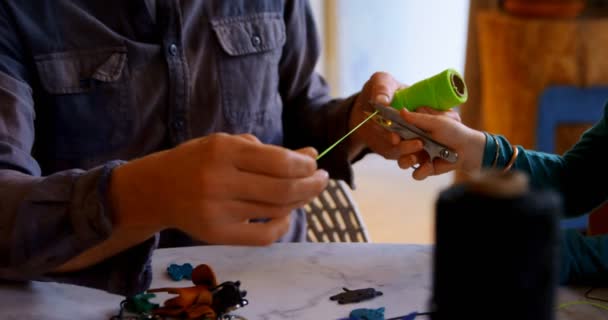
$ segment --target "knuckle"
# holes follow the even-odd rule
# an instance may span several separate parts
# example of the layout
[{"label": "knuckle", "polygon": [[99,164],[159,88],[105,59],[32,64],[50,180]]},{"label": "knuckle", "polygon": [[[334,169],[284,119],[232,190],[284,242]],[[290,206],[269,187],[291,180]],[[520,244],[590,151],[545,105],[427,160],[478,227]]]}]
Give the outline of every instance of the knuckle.
[{"label": "knuckle", "polygon": [[[312,158],[316,157],[318,154],[317,150],[313,147],[307,147],[301,150],[301,154],[303,154],[311,157]],[[316,168],[316,162],[313,162],[315,165]]]},{"label": "knuckle", "polygon": [[402,155],[414,153],[419,151],[422,147],[422,145],[418,139],[413,139],[415,140],[405,140],[400,143],[400,147]]},{"label": "knuckle", "polygon": [[218,139],[220,140],[225,139],[229,137],[229,135],[225,133],[217,132],[219,133],[213,133],[208,136],[210,138],[208,139],[212,139],[216,140]]},{"label": "knuckle", "polygon": [[386,160],[393,160],[397,159],[399,154],[399,150],[396,148],[386,148],[382,155]]},{"label": "knuckle", "polygon": [[244,133],[246,134],[242,134],[243,137],[249,140],[256,142],[260,142],[258,138],[254,135],[249,133]]},{"label": "knuckle", "polygon": [[371,81],[379,81],[391,76],[387,72],[381,71],[377,71],[379,72],[374,72],[370,78]]},{"label": "knuckle", "polygon": [[227,137],[223,134],[219,133],[215,133],[215,134],[210,135],[206,141],[207,146],[210,150],[209,151],[214,153],[222,150],[224,144]]},{"label": "knuckle", "polygon": [[267,164],[274,167],[274,171],[281,176],[290,176],[294,171],[296,167],[294,164],[293,158],[290,153],[285,150],[278,150],[272,157],[272,161]]},{"label": "knuckle", "polygon": [[280,167],[284,176],[289,177],[299,177],[305,175],[309,175],[315,172],[316,166],[316,161],[312,158],[293,152],[284,152],[279,162]]},{"label": "knuckle", "polygon": [[280,193],[284,202],[290,202],[290,200],[294,198],[297,193],[298,188],[298,184],[296,180],[290,179],[281,184],[280,189],[281,189]]},{"label": "knuckle", "polygon": [[310,160],[308,160],[298,167],[298,171],[307,175],[311,175],[314,174],[314,173],[317,168],[317,166],[316,161]]},{"label": "knuckle", "polygon": [[295,175],[297,172],[298,167],[292,156],[286,152],[285,152],[279,157],[278,162],[279,167],[281,170],[283,175],[287,177],[291,177]]},{"label": "knuckle", "polygon": [[373,91],[381,94],[385,94],[387,95],[389,94],[391,90],[390,87],[383,83],[375,83],[373,86]]}]

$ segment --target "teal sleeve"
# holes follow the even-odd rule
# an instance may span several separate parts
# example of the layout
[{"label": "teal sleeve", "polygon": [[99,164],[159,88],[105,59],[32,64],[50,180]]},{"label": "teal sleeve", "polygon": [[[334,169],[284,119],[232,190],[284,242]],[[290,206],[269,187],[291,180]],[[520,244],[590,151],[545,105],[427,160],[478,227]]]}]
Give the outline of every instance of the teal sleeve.
[{"label": "teal sleeve", "polygon": [[[533,186],[539,188],[552,189],[560,193],[565,207],[564,211],[567,216],[574,216],[588,212],[605,201],[608,196],[608,188],[603,187],[608,179],[608,167],[605,162],[608,157],[608,144],[607,105],[603,117],[591,128],[584,133],[576,144],[562,156],[529,150],[516,146],[519,150],[519,155],[513,167],[514,170],[520,170],[527,173]],[[592,236],[586,236],[575,230],[564,230],[561,236],[560,257],[560,284],[604,286],[608,284],[608,235]],[[486,133],[486,144],[482,163],[483,167],[490,167],[498,151],[496,168],[503,168],[509,160],[513,152],[512,147],[505,137],[498,135],[491,135]]]},{"label": "teal sleeve", "polygon": [[482,161],[482,166],[483,168],[487,168],[491,167],[493,162],[496,157],[496,152],[498,147],[496,143],[495,136],[492,135],[486,132],[484,132],[484,134],[486,138],[486,142]]},{"label": "teal sleeve", "polygon": [[[563,196],[566,216],[575,216],[585,214],[603,202],[608,196],[608,188],[602,188],[592,187],[593,181],[602,185],[608,180],[608,166],[604,163],[608,157],[608,130],[605,107],[603,118],[583,134],[577,143],[562,156],[530,150],[526,150],[520,146],[516,146],[519,150],[519,155],[513,167],[514,170],[520,170],[527,173],[530,177],[531,184],[535,187],[556,190]],[[497,144],[489,133],[487,136],[482,165],[486,168],[490,166],[494,158],[497,147],[499,155],[496,167],[503,168],[508,162],[513,152],[511,145],[505,137],[494,134]]]},{"label": "teal sleeve", "polygon": [[561,236],[561,240],[560,253],[561,257],[560,262],[560,274],[559,279],[561,285],[580,285],[603,286],[608,285],[608,235],[594,236],[585,236],[575,230],[564,230]]}]

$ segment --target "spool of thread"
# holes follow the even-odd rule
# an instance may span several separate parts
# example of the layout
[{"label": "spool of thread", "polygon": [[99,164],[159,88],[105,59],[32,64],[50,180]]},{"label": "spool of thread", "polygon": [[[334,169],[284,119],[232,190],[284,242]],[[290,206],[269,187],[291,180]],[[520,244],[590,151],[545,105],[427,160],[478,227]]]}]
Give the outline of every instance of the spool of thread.
[{"label": "spool of thread", "polygon": [[527,175],[516,171],[507,173],[487,171],[467,182],[455,185],[441,192],[436,204],[436,232],[434,258],[433,290],[431,300],[432,320],[473,319],[516,319],[553,320],[555,311],[555,293],[558,281],[558,244],[559,220],[562,211],[561,198],[554,192],[529,190]]},{"label": "spool of thread", "polygon": [[429,78],[420,81],[407,88],[400,89],[395,92],[391,105],[394,108],[399,110],[405,108],[410,111],[415,111],[417,108],[425,106],[444,111],[466,102],[468,98],[468,91],[464,80],[458,72],[452,69],[448,69],[440,73]]}]

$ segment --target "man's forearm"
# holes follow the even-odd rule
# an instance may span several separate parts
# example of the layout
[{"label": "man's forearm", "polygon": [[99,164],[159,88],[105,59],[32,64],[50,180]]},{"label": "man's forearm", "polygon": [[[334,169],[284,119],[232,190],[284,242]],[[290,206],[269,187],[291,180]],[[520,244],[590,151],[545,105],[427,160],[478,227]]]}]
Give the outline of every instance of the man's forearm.
[{"label": "man's forearm", "polygon": [[155,228],[147,228],[141,227],[137,228],[117,227],[113,231],[110,237],[98,245],[85,251],[81,254],[70,260],[52,271],[60,273],[77,271],[97,264],[117,254],[137,245],[154,236],[157,231]]}]

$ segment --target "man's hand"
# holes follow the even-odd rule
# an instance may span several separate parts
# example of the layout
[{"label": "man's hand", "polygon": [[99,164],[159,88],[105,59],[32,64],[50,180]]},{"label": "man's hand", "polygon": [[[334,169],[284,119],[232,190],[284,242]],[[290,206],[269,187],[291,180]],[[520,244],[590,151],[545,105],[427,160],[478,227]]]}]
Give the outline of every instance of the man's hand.
[{"label": "man's hand", "polygon": [[[402,154],[408,154],[416,151],[411,149],[412,145],[408,143],[403,145],[401,138],[396,134],[389,131],[377,124],[372,119],[355,132],[354,132],[350,141],[350,149],[351,159],[358,154],[367,146],[373,151],[388,159],[398,160]],[[379,72],[373,75],[364,86],[356,100],[349,121],[349,125],[350,129],[354,128],[375,111],[372,104],[381,104],[386,106],[390,105],[394,92],[401,88],[405,87],[393,78],[390,74]]]},{"label": "man's hand", "polygon": [[[111,183],[111,197],[116,213],[115,223],[133,227],[154,225],[178,228],[203,241],[216,244],[267,245],[279,239],[289,229],[290,211],[306,204],[323,191],[328,181],[328,173],[317,169],[315,158],[317,153],[312,147],[294,151],[276,146],[263,144],[251,135],[240,135],[215,134],[187,142],[173,149],[143,157],[115,169]],[[263,223],[250,223],[258,219],[269,219]]]},{"label": "man's hand", "polygon": [[[479,169],[485,145],[485,137],[483,133],[467,127],[461,123],[459,114],[452,110],[443,112],[424,107],[418,108],[416,112],[401,111],[403,117],[406,121],[428,133],[434,140],[456,151],[459,155],[459,161],[454,165],[440,159],[431,162],[426,152],[423,148],[423,142],[419,139],[404,140],[395,133],[389,131],[372,121],[369,121],[354,133],[350,141],[351,158],[358,154],[366,147],[388,159],[398,160],[399,167],[406,169],[417,164],[421,165],[412,173],[415,179],[421,180],[431,175],[438,175],[455,169],[459,167],[467,171]],[[370,102],[389,106],[395,91],[405,87],[397,81],[389,74],[380,72],[373,75],[365,85],[355,102],[349,121],[349,125],[352,129],[368,117],[374,110]]]}]

